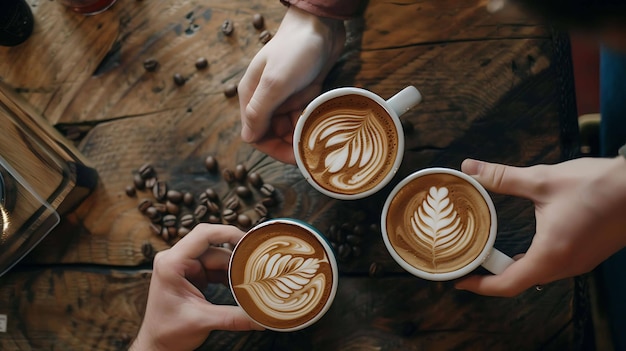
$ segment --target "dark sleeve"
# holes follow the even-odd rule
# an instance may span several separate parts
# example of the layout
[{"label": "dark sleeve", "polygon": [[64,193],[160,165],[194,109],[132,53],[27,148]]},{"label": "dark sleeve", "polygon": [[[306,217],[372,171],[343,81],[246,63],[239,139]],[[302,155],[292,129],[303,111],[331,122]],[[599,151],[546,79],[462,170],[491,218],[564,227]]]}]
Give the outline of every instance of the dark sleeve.
[{"label": "dark sleeve", "polygon": [[364,0],[281,0],[281,2],[287,5],[297,7],[305,11],[321,17],[325,17],[337,19],[347,19],[353,17],[358,14],[363,7],[365,2]]}]

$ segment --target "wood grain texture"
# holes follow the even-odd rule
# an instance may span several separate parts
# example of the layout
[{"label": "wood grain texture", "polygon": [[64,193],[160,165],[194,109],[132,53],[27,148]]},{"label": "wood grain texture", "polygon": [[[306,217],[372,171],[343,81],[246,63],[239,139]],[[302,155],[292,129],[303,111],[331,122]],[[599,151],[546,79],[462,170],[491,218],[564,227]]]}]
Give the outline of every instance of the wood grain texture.
[{"label": "wood grain texture", "polygon": [[[574,312],[571,308],[574,298],[573,285],[567,281],[546,285],[541,292],[530,290],[513,299],[495,299],[455,290],[450,284],[430,283],[405,275],[385,278],[344,277],[339,285],[336,300],[326,315],[315,326],[296,333],[258,332],[232,332],[214,331],[199,350],[450,350],[455,349],[530,350],[539,349],[554,350],[573,349],[572,338]],[[0,292],[0,314],[8,315],[7,333],[0,333],[0,349],[5,350],[23,349],[44,350],[124,350],[138,330],[144,310],[150,275],[149,271],[129,271],[101,269],[52,268],[16,271],[4,276]],[[235,304],[229,289],[219,284],[211,284],[202,291],[208,300],[220,304]],[[446,306],[444,310],[433,306]]]},{"label": "wood grain texture", "polygon": [[[576,116],[564,116],[558,102],[568,93],[557,86],[563,71],[548,27],[523,17],[501,20],[484,12],[484,1],[429,0],[371,1],[363,17],[349,22],[347,49],[325,83],[327,88],[348,85],[363,86],[387,98],[411,83],[422,91],[425,101],[403,117],[408,130],[404,162],[392,184],[371,198],[349,202],[331,200],[312,190],[295,167],[281,164],[240,141],[238,101],[221,94],[225,85],[239,80],[251,58],[261,46],[250,18],[255,11],[265,15],[267,29],[274,33],[286,9],[276,0],[234,1],[118,1],[111,11],[89,18],[67,12],[54,2],[33,0],[37,23],[33,37],[17,48],[0,48],[0,57],[20,65],[0,64],[0,79],[18,90],[52,123],[63,126],[93,127],[78,147],[98,171],[101,181],[96,191],[51,234],[28,258],[25,266],[0,280],[0,309],[17,316],[18,328],[0,336],[1,349],[78,349],[111,350],[123,348],[137,330],[145,302],[149,276],[140,269],[152,259],[142,254],[141,246],[148,242],[158,251],[171,245],[150,233],[148,220],[135,208],[139,200],[150,195],[141,191],[135,199],[126,196],[123,189],[132,182],[132,172],[147,161],[155,166],[159,177],[172,187],[195,192],[213,186],[223,200],[232,194],[233,186],[205,170],[202,161],[208,154],[217,157],[221,170],[244,164],[278,189],[278,206],[270,210],[271,217],[287,216],[307,220],[331,237],[331,226],[377,226],[383,200],[393,185],[411,172],[431,165],[458,168],[466,156],[516,165],[558,162],[567,152],[563,138],[575,138],[571,130],[561,134],[562,121]],[[201,349],[270,350],[356,349],[361,350],[482,349],[578,349],[586,311],[577,304],[586,292],[571,279],[548,285],[541,293],[531,290],[513,299],[484,298],[454,290],[449,284],[428,283],[405,274],[387,253],[377,227],[363,235],[359,255],[340,260],[341,279],[338,296],[327,316],[313,327],[299,333],[242,333],[214,332]],[[535,229],[533,205],[528,201],[494,194],[500,230],[496,247],[511,255],[526,251]],[[233,303],[225,287],[207,291],[208,298]],[[225,37],[218,29],[227,17],[235,22],[233,37]],[[156,72],[146,73],[141,62],[150,57],[161,63]],[[367,276],[371,263],[375,263],[385,272],[376,280]],[[202,55],[210,61],[209,69],[198,71],[192,65]],[[178,72],[186,78],[186,85],[176,88],[171,77]],[[118,271],[107,268],[112,265],[124,267]]]}]

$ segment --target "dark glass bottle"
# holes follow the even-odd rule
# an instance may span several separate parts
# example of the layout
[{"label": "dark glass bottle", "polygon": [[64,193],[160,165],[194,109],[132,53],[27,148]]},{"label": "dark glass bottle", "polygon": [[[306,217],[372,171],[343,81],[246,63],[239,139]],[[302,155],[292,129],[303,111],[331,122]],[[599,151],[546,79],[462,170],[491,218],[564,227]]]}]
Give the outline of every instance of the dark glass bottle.
[{"label": "dark glass bottle", "polygon": [[15,46],[25,41],[31,34],[33,30],[34,22],[32,12],[28,4],[23,0],[0,0],[0,45],[5,46]]}]

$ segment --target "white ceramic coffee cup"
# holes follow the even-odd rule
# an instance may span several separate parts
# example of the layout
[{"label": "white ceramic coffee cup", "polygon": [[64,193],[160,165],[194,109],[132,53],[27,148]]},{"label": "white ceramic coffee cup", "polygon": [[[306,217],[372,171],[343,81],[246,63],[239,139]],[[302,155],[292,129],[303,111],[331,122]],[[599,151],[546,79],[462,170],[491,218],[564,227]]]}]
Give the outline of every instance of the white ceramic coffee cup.
[{"label": "white ceramic coffee cup", "polygon": [[[309,183],[317,190],[326,195],[337,199],[346,200],[352,200],[366,197],[375,193],[385,186],[393,177],[400,166],[404,152],[404,135],[401,123],[399,117],[421,102],[422,97],[419,91],[413,86],[408,86],[387,100],[384,99],[370,91],[361,88],[349,87],[337,88],[329,91],[315,98],[306,108],[296,123],[293,140],[293,145],[296,162],[301,172]],[[312,177],[300,155],[300,150],[302,131],[306,121],[313,111],[328,101],[335,98],[346,95],[360,95],[368,98],[384,108],[394,123],[398,138],[398,150],[391,171],[374,187],[366,191],[354,194],[345,194],[334,192],[319,185]]]},{"label": "white ceramic coffee cup", "polygon": [[[447,168],[428,168],[416,172],[408,176],[399,183],[392,191],[384,204],[381,219],[381,228],[383,240],[390,254],[397,263],[404,269],[415,276],[432,281],[444,281],[453,280],[464,276],[470,273],[480,266],[495,274],[500,274],[509,266],[514,262],[514,260],[494,247],[497,233],[497,217],[495,207],[491,198],[487,192],[481,184],[473,178],[466,174],[456,170]],[[478,256],[472,261],[463,267],[454,271],[442,273],[433,273],[424,271],[412,265],[404,260],[396,251],[389,238],[389,234],[387,231],[387,218],[390,204],[398,192],[406,185],[416,179],[431,174],[443,174],[453,175],[460,178],[470,183],[483,197],[489,209],[490,215],[490,223],[489,235],[484,247]]]},{"label": "white ceramic coffee cup", "polygon": [[329,295],[322,309],[311,319],[297,326],[289,328],[278,328],[266,325],[258,321],[243,308],[244,312],[253,320],[260,325],[270,330],[282,332],[290,332],[303,329],[317,322],[328,310],[332,304],[336,294],[339,277],[338,267],[334,253],[330,245],[325,236],[320,233],[315,227],[305,222],[296,219],[286,218],[278,218],[263,222],[249,230],[234,248],[229,264],[229,285],[233,296],[238,305],[241,306],[233,287],[231,272],[234,258],[240,243],[249,235],[255,235],[255,232],[260,228],[274,225],[279,223],[292,225],[302,228],[312,236],[318,240],[324,250],[333,275],[333,280]]}]

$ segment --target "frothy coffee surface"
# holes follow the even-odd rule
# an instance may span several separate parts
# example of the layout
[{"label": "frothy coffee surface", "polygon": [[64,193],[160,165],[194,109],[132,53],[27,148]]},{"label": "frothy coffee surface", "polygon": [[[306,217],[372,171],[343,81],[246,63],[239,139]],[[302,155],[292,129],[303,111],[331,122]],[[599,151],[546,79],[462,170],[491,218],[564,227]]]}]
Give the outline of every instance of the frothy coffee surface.
[{"label": "frothy coffee surface", "polygon": [[464,179],[448,174],[440,173],[427,175],[414,179],[408,183],[395,195],[390,204],[386,224],[389,239],[396,252],[409,264],[423,271],[431,273],[444,273],[454,271],[462,268],[476,259],[485,246],[489,236],[491,223],[490,210],[485,200],[476,188]]},{"label": "frothy coffee surface", "polygon": [[266,326],[278,329],[285,329],[297,327],[311,320],[321,312],[330,297],[333,283],[332,268],[325,250],[317,238],[299,226],[286,223],[275,223],[252,230],[237,246],[231,263],[230,274],[233,292],[240,306],[256,321]]},{"label": "frothy coffee surface", "polygon": [[311,113],[303,128],[299,149],[300,157],[315,182],[323,188],[336,193],[353,195],[369,190],[381,182],[392,169],[398,150],[398,137],[396,128],[391,117],[382,106],[370,99],[360,95],[353,94],[334,98],[321,105]]}]

